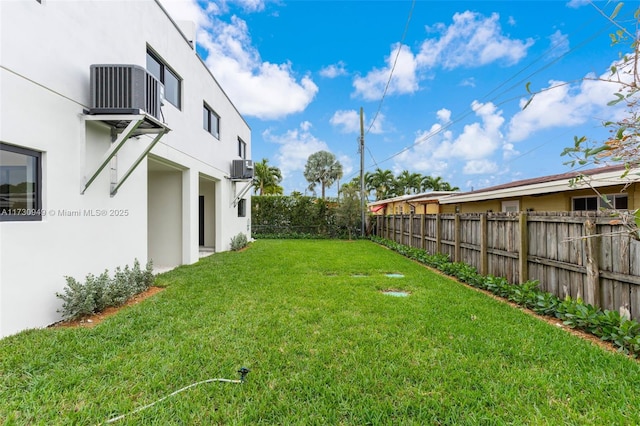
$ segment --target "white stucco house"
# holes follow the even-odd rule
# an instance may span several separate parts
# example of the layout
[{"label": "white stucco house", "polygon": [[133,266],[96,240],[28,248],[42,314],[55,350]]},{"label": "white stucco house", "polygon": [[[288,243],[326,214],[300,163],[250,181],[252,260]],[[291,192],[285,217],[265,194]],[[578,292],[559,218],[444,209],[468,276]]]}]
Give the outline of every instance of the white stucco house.
[{"label": "white stucco house", "polygon": [[157,269],[198,262],[202,252],[229,250],[231,238],[241,232],[250,237],[250,188],[252,172],[250,128],[196,52],[194,24],[173,21],[157,0],[118,1],[0,0],[0,338],[26,329],[46,326],[60,320],[61,300],[54,295],[64,289],[66,275],[83,280],[88,273],[96,274],[141,261],[152,260]]}]

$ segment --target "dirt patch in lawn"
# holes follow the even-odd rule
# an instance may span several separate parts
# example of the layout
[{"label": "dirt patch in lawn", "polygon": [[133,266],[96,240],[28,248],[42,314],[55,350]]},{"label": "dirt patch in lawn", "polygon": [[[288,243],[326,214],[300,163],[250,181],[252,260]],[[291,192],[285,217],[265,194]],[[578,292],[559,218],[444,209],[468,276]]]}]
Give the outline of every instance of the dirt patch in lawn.
[{"label": "dirt patch in lawn", "polygon": [[91,328],[123,309],[130,306],[137,304],[146,299],[164,290],[164,287],[157,287],[153,286],[147,290],[134,296],[121,306],[115,307],[110,307],[101,312],[88,316],[73,320],[62,321],[52,325],[52,327],[80,327]]}]

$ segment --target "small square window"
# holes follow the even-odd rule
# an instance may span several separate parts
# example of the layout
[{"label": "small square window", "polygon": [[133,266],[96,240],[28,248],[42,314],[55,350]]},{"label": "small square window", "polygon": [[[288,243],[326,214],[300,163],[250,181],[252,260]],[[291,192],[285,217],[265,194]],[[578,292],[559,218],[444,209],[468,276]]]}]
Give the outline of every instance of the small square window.
[{"label": "small square window", "polygon": [[615,209],[624,210],[628,209],[628,197],[625,193],[625,195],[616,195],[614,199],[614,205]]},{"label": "small square window", "polygon": [[508,201],[502,201],[501,206],[501,211],[504,212],[518,212],[520,211],[520,207],[519,200],[510,200]]},{"label": "small square window", "polygon": [[238,217],[246,217],[246,199],[240,199],[238,203]]}]

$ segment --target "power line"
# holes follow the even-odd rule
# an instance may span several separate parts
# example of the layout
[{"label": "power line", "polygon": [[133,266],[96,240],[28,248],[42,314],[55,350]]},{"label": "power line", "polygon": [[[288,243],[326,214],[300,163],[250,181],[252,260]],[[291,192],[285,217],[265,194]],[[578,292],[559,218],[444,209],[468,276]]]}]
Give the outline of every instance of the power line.
[{"label": "power line", "polygon": [[[550,54],[557,45],[553,46],[522,69],[493,89],[484,96],[480,98],[484,102],[494,102],[497,98],[522,84],[531,77],[541,72],[571,53],[589,43],[604,32],[608,28],[613,24],[609,23],[573,48],[555,58],[554,60],[549,62],[544,65],[499,93],[495,96],[487,101],[487,97],[532,66]],[[383,163],[392,159],[433,137],[452,126],[476,111],[472,109],[469,109],[461,115],[450,121],[436,130],[431,132],[399,151],[381,161]],[[523,95],[518,95],[493,105],[499,106],[516,99],[520,99]],[[379,162],[374,164],[379,167]],[[583,27],[588,25],[587,22]]]},{"label": "power line", "polygon": [[413,0],[411,6],[410,10],[405,26],[398,48],[396,54],[392,67],[382,95],[380,100],[375,114],[366,132],[368,134],[375,122],[380,112],[383,102],[385,98],[390,85],[399,56],[407,34],[409,26],[412,16],[416,1]]}]

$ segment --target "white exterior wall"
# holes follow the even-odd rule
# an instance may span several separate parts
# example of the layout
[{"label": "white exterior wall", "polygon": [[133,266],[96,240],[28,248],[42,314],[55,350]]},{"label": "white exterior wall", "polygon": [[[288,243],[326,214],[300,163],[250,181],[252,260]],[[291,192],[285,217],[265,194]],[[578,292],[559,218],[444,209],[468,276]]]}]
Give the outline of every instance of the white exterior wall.
[{"label": "white exterior wall", "polygon": [[[232,160],[238,159],[237,146],[238,136],[247,143],[247,158],[250,158],[251,134],[248,126],[174,24],[155,0],[119,1],[94,1],[44,0],[0,1],[0,142],[42,152],[42,208],[49,213],[39,221],[0,222],[0,338],[28,328],[41,327],[58,321],[61,302],[54,294],[63,290],[66,276],[82,279],[89,273],[96,274],[132,263],[136,258],[143,264],[151,257],[158,256],[157,266],[170,267],[198,261],[199,195],[204,192],[216,200],[207,199],[207,213],[214,211],[204,222],[215,226],[205,242],[219,251],[228,250],[231,238],[240,232],[250,235],[250,199],[247,195],[247,217],[238,218],[233,202],[235,187],[228,178]],[[99,123],[85,121],[83,111],[89,109],[89,70],[91,64],[136,64],[146,68],[146,54],[148,45],[182,78],[182,109],[178,109],[166,101],[163,110],[165,122],[171,128],[113,197],[110,196],[110,170],[106,168],[82,195],[82,186],[112,142],[109,128]],[[153,137],[148,135],[130,139],[118,153],[118,174],[122,174]],[[203,129],[202,116],[203,100],[221,116],[220,141]],[[106,210],[107,216],[90,216],[87,212]],[[126,216],[109,216],[116,211],[126,212]]]}]

